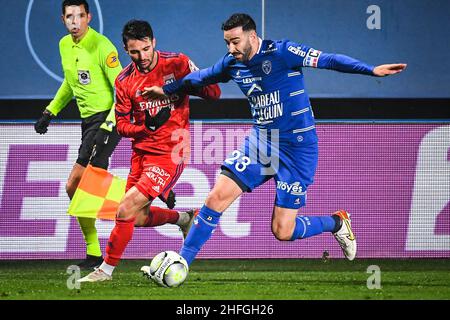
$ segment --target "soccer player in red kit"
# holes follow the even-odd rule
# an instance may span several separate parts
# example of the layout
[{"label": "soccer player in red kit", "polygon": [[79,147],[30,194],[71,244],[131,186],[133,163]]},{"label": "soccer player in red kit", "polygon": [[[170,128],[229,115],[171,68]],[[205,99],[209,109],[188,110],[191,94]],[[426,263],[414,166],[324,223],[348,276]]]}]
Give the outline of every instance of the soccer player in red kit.
[{"label": "soccer player in red kit", "polygon": [[[133,62],[123,69],[115,80],[117,130],[122,136],[131,138],[133,151],[131,159],[131,168],[127,182],[126,193],[118,208],[115,226],[111,233],[106,250],[106,256],[102,264],[93,272],[78,281],[83,282],[91,282],[111,280],[113,270],[117,266],[128,243],[131,239],[135,227],[150,227],[170,223],[184,225],[192,223],[193,213],[182,212],[150,206],[153,199],[160,196],[165,199],[184,169],[184,162],[189,155],[189,94],[199,96],[206,99],[219,99],[221,91],[217,85],[211,85],[158,100],[149,100],[146,89],[156,85],[160,86],[180,79],[196,69],[195,64],[185,55],[154,50],[156,42],[150,24],[145,21],[131,20],[124,27],[122,34],[124,47]],[[182,232],[186,235],[188,227]]]}]

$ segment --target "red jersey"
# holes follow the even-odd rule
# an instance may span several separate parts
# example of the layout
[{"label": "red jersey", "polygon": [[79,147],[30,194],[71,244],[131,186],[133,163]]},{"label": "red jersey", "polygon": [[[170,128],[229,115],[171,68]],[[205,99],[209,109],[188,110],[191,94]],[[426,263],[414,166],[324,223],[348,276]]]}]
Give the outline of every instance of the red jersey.
[{"label": "red jersey", "polygon": [[[133,62],[123,69],[116,79],[115,83],[116,97],[115,109],[117,126],[117,130],[121,136],[132,138],[132,150],[145,152],[157,155],[170,154],[176,145],[183,144],[189,149],[189,96],[185,94],[173,94],[168,99],[154,100],[144,99],[141,94],[145,87],[158,86],[162,87],[164,85],[180,79],[197,69],[190,59],[186,55],[181,54],[157,51],[158,61],[155,67],[148,74],[141,73]],[[155,116],[163,107],[170,107],[171,115],[167,122],[155,131],[148,130],[145,125],[145,110],[149,110],[151,116]],[[217,84],[202,87],[195,95],[208,99],[219,99],[221,92]]]}]

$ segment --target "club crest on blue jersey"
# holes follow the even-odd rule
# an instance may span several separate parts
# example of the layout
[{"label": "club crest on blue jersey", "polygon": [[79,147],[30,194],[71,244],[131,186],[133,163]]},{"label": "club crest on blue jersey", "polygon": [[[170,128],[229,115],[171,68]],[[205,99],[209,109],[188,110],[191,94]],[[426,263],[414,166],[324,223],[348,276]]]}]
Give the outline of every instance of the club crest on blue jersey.
[{"label": "club crest on blue jersey", "polygon": [[262,69],[264,73],[268,75],[271,71],[272,69],[272,65],[271,61],[267,60],[265,60],[262,64]]}]

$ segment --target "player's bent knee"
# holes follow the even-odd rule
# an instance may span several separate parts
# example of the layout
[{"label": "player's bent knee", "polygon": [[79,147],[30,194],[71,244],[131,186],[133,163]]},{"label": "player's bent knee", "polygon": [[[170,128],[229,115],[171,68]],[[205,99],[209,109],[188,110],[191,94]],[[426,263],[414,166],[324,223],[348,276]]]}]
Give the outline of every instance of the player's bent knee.
[{"label": "player's bent knee", "polygon": [[205,201],[205,205],[209,208],[214,210],[217,208],[222,206],[222,203],[226,201],[227,200],[225,196],[219,191],[213,189],[208,195]]},{"label": "player's bent knee", "polygon": [[125,202],[120,203],[118,209],[116,216],[116,217],[120,219],[127,220],[133,218],[135,215],[132,209],[132,207]]}]

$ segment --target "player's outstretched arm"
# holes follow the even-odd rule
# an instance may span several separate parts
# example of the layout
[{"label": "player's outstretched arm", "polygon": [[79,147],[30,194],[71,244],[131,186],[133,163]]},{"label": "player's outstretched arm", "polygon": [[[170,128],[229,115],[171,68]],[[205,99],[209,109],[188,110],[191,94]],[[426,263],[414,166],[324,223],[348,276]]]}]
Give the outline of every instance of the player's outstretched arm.
[{"label": "player's outstretched arm", "polygon": [[373,73],[375,76],[382,77],[399,73],[406,69],[407,65],[408,64],[386,64],[377,66],[373,69]]},{"label": "player's outstretched arm", "polygon": [[145,99],[149,99],[153,100],[162,99],[168,98],[165,94],[162,88],[162,87],[157,86],[154,86],[150,87],[145,87],[143,92],[142,93],[142,97]]}]

